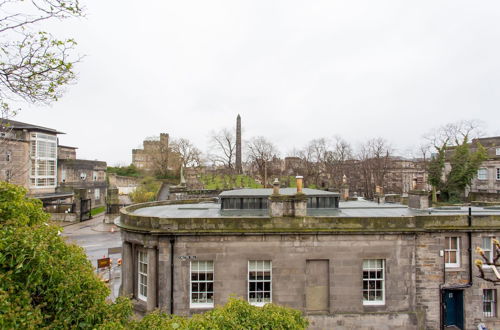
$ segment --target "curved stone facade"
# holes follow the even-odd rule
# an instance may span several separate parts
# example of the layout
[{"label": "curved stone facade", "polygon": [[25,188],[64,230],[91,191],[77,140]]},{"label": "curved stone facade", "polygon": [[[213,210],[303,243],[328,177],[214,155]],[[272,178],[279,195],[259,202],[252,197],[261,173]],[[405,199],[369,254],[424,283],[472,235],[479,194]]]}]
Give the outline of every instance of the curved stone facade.
[{"label": "curved stone facade", "polygon": [[[361,329],[437,329],[443,321],[440,305],[441,289],[446,288],[463,293],[465,328],[473,328],[480,320],[493,328],[500,326],[496,317],[483,316],[482,289],[494,289],[491,284],[475,278],[477,270],[473,269],[473,282],[469,287],[469,273],[468,236],[470,231],[472,247],[481,245],[483,237],[500,236],[500,215],[494,212],[473,217],[473,224],[469,228],[467,215],[415,213],[411,216],[334,216],[312,217],[224,216],[216,214],[204,204],[212,199],[156,202],[133,205],[123,209],[117,225],[121,228],[123,241],[122,294],[134,297],[138,311],[149,311],[157,308],[180,315],[190,315],[224,303],[232,295],[258,300],[253,294],[256,289],[250,265],[255,261],[264,261],[272,267],[264,276],[271,302],[301,310],[309,316],[312,328]],[[366,285],[372,285],[364,276],[365,265],[373,260],[380,262],[383,278],[378,281],[383,287],[374,301],[369,301]],[[459,267],[455,269],[444,269],[444,258],[440,255],[449,237],[455,237],[460,246]],[[162,216],[150,215],[161,210]]]}]

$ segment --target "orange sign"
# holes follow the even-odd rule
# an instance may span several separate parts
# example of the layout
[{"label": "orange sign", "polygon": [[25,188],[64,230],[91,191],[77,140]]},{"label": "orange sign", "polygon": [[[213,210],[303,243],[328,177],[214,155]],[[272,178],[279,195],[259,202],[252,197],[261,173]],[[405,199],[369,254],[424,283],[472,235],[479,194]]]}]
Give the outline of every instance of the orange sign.
[{"label": "orange sign", "polygon": [[109,267],[110,265],[110,259],[109,257],[107,258],[98,259],[97,262],[98,268],[102,268]]}]

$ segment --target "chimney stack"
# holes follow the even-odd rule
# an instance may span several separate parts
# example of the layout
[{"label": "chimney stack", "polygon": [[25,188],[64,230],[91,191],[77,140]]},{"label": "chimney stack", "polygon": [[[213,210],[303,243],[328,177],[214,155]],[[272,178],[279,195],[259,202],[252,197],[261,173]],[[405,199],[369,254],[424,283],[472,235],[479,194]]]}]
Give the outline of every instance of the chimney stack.
[{"label": "chimney stack", "polygon": [[273,183],[273,195],[279,195],[280,186],[280,182],[279,182],[278,178],[275,178],[274,182]]}]

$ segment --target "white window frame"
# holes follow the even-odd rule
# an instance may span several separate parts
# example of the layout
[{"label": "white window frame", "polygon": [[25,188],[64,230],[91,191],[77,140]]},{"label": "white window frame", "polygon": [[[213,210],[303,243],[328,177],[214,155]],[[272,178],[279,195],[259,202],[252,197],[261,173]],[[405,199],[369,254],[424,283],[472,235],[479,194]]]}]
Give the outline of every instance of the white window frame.
[{"label": "white window frame", "polygon": [[500,156],[500,147],[497,147],[496,150],[496,155],[499,156]]},{"label": "white window frame", "polygon": [[[486,318],[495,318],[497,315],[497,303],[496,298],[497,294],[496,289],[483,289],[483,316]],[[491,292],[491,299],[486,299],[486,292]],[[488,311],[486,307],[488,303],[490,307]]]},{"label": "white window frame", "polygon": [[[137,298],[143,301],[147,301],[147,287],[148,273],[147,275],[148,269],[148,256],[147,251],[140,249],[137,253],[137,271],[138,275],[137,280],[138,280],[137,293]],[[142,269],[141,266],[145,266]]]},{"label": "white window frame", "polygon": [[93,171],[93,181],[97,181],[98,177],[98,172],[97,171]]},{"label": "white window frame", "polygon": [[[31,188],[55,188],[57,185],[57,136],[41,133],[30,133],[30,156],[31,160],[30,181]],[[46,169],[43,174],[39,170],[42,166]],[[50,162],[54,163],[51,170]],[[47,184],[52,180],[53,184]]]},{"label": "white window frame", "polygon": [[482,181],[486,181],[488,178],[488,169],[486,168],[479,168],[477,172],[477,179]]},{"label": "white window frame", "polygon": [[[481,239],[481,247],[484,253],[487,254],[488,251],[489,253],[488,261],[492,263],[495,256],[494,255],[494,250],[495,252],[493,241],[495,238],[494,236],[483,236]],[[483,263],[483,268],[489,268],[492,266],[484,264]],[[485,246],[485,239],[489,239],[489,243],[487,245],[489,246]]]},{"label": "white window frame", "polygon": [[[375,305],[376,306],[385,305],[385,270],[386,266],[385,259],[364,259],[362,265],[362,282],[363,284],[362,289],[362,293],[363,305],[371,306]],[[370,282],[380,282],[381,286],[382,300],[370,300],[369,295],[370,297]],[[368,278],[365,278],[365,271],[369,272],[372,271],[381,271],[381,277],[371,278],[368,274]],[[381,267],[376,266],[372,267],[369,263],[373,261],[377,262],[381,261]],[[365,291],[368,293],[368,299],[365,298]],[[365,282],[368,282],[367,289],[365,290]],[[369,266],[365,266],[365,262],[368,262]],[[375,289],[373,290],[381,291],[376,289]]]},{"label": "white window frame", "polygon": [[100,188],[95,188],[94,191],[94,200],[99,200],[100,198]]},{"label": "white window frame", "polygon": [[[272,260],[248,260],[247,285],[247,301],[252,305],[260,307],[264,306],[265,304],[272,303]],[[258,293],[264,294],[262,293],[269,292],[269,300],[264,302],[263,298],[250,298],[251,293],[260,294]],[[258,273],[254,280],[250,278],[250,272],[258,272],[262,273],[259,280]],[[269,271],[269,279],[264,279],[264,273]],[[254,291],[250,291],[251,283],[254,283],[255,287]],[[264,290],[265,283],[269,283],[269,290]],[[262,287],[260,290],[257,287],[260,282]],[[258,300],[262,299],[262,301]]]},{"label": "white window frame", "polygon": [[[460,261],[461,257],[460,252],[460,237],[456,236],[449,236],[445,237],[445,251],[444,255],[445,261],[445,267],[448,268],[456,268],[460,267]],[[456,262],[454,263],[452,262],[448,262],[449,258],[447,257],[452,253],[456,253]],[[451,248],[451,243],[452,239],[456,239],[456,249]]]},{"label": "white window frame", "polygon": [[[190,273],[189,290],[189,294],[190,308],[214,308],[214,279],[215,274],[214,269],[214,262],[211,260],[199,260],[195,261],[190,261]],[[199,290],[195,292],[199,294],[202,293],[209,293],[208,286],[210,282],[212,285],[212,300],[210,303],[208,300],[208,296],[205,298],[206,302],[193,302],[193,293],[192,289],[194,284],[205,284],[206,290],[203,291]],[[199,274],[203,271],[205,275],[205,280],[198,279],[193,281],[193,272],[194,270]],[[207,275],[212,273],[211,280],[207,280]],[[205,266],[200,272],[200,267],[199,267],[203,262]],[[196,265],[195,269],[193,267],[193,265]],[[209,270],[210,266],[211,264],[211,270]]]}]

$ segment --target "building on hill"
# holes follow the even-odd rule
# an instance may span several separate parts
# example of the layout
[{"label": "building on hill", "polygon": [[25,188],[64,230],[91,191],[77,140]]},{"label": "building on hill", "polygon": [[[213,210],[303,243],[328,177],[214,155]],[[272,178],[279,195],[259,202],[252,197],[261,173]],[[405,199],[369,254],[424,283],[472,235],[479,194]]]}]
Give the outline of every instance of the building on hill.
[{"label": "building on hill", "polygon": [[[476,150],[478,143],[482,145],[487,150],[487,158],[480,166],[470,185],[465,192],[465,197],[472,201],[487,201],[500,202],[500,137],[487,137],[474,139],[469,143],[471,153]],[[453,146],[446,149],[446,160],[444,169],[444,173],[447,174],[451,171],[451,167],[450,160],[456,148]]]},{"label": "building on hill", "polygon": [[145,205],[133,205],[123,209],[116,223],[121,229],[123,242],[122,295],[132,296],[137,311],[162,310],[173,314],[192,315],[225,303],[232,294],[242,297],[258,307],[270,302],[298,309],[305,313],[314,329],[434,329],[454,325],[461,329],[474,329],[481,321],[492,329],[499,328],[497,289],[493,284],[477,278],[478,271],[471,261],[476,258],[474,248],[479,245],[493,257],[493,238],[500,236],[500,210],[472,207],[472,216],[468,218],[467,209],[428,209],[425,203],[414,203],[427,199],[427,194],[410,192],[410,208],[396,204],[378,204],[362,200],[338,203],[338,194],[315,190],[302,190],[300,177],[295,192],[279,188],[279,182],[271,189],[224,191],[217,200],[205,199],[178,202],[168,201]]},{"label": "building on hill", "polygon": [[472,148],[474,151],[474,146],[479,143],[486,148],[488,156],[487,160],[484,161],[479,168],[476,176],[471,183],[470,188],[470,200],[479,200],[500,201],[500,136],[496,137],[492,137],[475,139],[472,142]]},{"label": "building on hill", "polygon": [[171,171],[178,169],[180,166],[180,160],[179,155],[172,151],[169,134],[165,133],[161,133],[159,138],[148,138],[143,141],[143,149],[132,149],[132,164],[139,170],[153,174],[166,176]]},{"label": "building on hill", "polygon": [[415,189],[416,185],[421,185],[425,186],[425,190],[430,191],[431,189],[430,185],[427,183],[428,177],[426,169],[426,165],[422,160],[410,159],[406,159],[399,157],[393,157],[391,160],[385,179],[384,192],[395,194],[399,194],[406,197],[410,191]]}]

